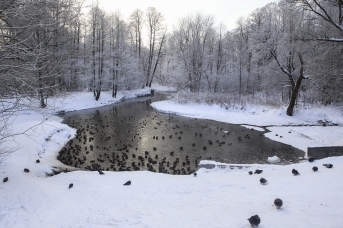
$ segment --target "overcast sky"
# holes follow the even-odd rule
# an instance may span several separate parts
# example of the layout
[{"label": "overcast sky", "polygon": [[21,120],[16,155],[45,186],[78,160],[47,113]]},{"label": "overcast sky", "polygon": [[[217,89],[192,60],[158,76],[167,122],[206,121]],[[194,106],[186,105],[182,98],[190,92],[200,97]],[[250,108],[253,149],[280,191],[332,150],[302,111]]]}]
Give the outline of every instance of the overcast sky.
[{"label": "overcast sky", "polygon": [[240,17],[248,15],[253,10],[276,0],[100,0],[100,3],[103,9],[107,11],[115,11],[119,9],[126,19],[137,8],[144,11],[149,7],[155,7],[165,18],[169,31],[173,29],[173,24],[177,22],[179,18],[186,16],[192,13],[201,12],[207,15],[209,14],[215,16],[216,23],[224,23],[229,30],[234,28],[237,21]]}]

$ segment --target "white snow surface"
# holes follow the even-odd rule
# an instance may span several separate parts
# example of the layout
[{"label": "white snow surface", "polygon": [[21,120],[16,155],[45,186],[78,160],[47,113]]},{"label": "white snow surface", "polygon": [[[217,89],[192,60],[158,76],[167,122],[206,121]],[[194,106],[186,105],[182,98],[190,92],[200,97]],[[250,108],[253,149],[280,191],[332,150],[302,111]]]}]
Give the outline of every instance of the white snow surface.
[{"label": "white snow surface", "polygon": [[291,145],[297,148],[306,152],[308,147],[333,146],[343,146],[343,126],[332,126],[328,127],[318,126],[294,126],[290,127],[286,126],[287,127],[268,127],[267,129],[271,131],[265,134],[265,136],[271,139],[282,143]]},{"label": "white snow surface", "polygon": [[171,113],[196,118],[208,119],[235,124],[259,126],[267,126],[294,125],[292,126],[311,124],[316,124],[318,120],[323,120],[335,122],[337,124],[343,125],[343,114],[342,110],[332,106],[322,107],[314,107],[310,109],[303,109],[296,112],[294,116],[286,116],[286,107],[278,109],[274,108],[255,105],[250,105],[242,107],[236,106],[227,109],[219,105],[197,104],[188,103],[184,105],[173,100],[166,100],[152,103],[151,105],[157,110],[162,112]]},{"label": "white snow surface", "polygon": [[72,93],[64,97],[60,97],[52,99],[50,99],[48,104],[58,111],[72,111],[98,107],[115,103],[117,103],[129,98],[133,98],[139,96],[143,96],[151,93],[151,88],[146,88],[142,89],[128,91],[119,91],[115,99],[110,92],[102,92],[98,101],[94,99],[93,93],[89,92],[84,92]]},{"label": "white snow surface", "polygon": [[168,92],[175,91],[177,90],[173,87],[166,85],[161,85],[157,83],[152,83],[151,88],[157,91],[162,92]]},{"label": "white snow surface", "polygon": [[268,157],[267,161],[270,163],[277,163],[281,161],[281,159],[279,157],[275,156],[271,157]]},{"label": "white snow surface", "polygon": [[266,130],[260,127],[253,126],[249,125],[240,125],[242,126],[249,129],[253,129],[257,131],[261,131],[262,132]]},{"label": "white snow surface", "polygon": [[[247,219],[256,214],[262,219],[259,227],[314,227],[337,228],[342,227],[343,182],[339,181],[343,172],[343,157],[335,157],[285,166],[275,165],[241,165],[241,169],[231,168],[198,169],[196,178],[192,175],[178,176],[141,171],[135,172],[107,172],[103,175],[88,171],[74,171],[47,178],[45,172],[50,172],[53,166],[66,167],[56,159],[58,151],[74,136],[76,130],[60,123],[60,118],[44,116],[34,111],[20,112],[14,121],[13,130],[17,131],[30,128],[25,135],[16,136],[5,146],[18,148],[0,167],[0,226],[6,228],[26,227],[30,228],[63,227],[170,227],[200,228],[205,227],[231,227],[246,228],[251,227]],[[268,128],[277,140],[283,140],[292,145],[298,144],[325,145],[333,144],[342,145],[342,127],[282,127],[280,125],[312,123],[325,114],[326,119],[341,124],[343,119],[334,108],[314,110],[309,118],[305,118],[310,112],[288,117],[282,114],[283,110],[250,111],[226,110],[215,106],[211,107],[198,105],[180,106],[170,101],[153,103],[153,107],[161,111],[172,112],[189,116],[257,126],[274,125],[279,126]],[[60,110],[74,110],[94,107],[120,101],[121,95],[116,100],[106,95],[97,102],[91,101],[92,93],[71,94],[56,103]],[[273,204],[274,198],[282,198],[283,205],[278,211]],[[251,175],[247,173],[256,169],[262,169],[264,173]],[[262,176],[269,181],[266,185],[261,185],[259,180]],[[302,175],[294,176],[291,171],[294,167]],[[321,165],[326,163],[334,164],[332,170]],[[213,161],[201,161],[202,164],[220,164]],[[122,186],[128,179],[133,183],[129,186]],[[128,97],[142,93],[126,92]],[[318,166],[319,172],[312,172],[312,166]],[[1,182],[4,177],[9,177],[7,182]],[[23,172],[23,168],[28,168],[30,173]],[[68,187],[71,182],[74,186],[70,190]],[[276,132],[284,137],[275,136]],[[41,163],[34,162],[39,158]]]}]

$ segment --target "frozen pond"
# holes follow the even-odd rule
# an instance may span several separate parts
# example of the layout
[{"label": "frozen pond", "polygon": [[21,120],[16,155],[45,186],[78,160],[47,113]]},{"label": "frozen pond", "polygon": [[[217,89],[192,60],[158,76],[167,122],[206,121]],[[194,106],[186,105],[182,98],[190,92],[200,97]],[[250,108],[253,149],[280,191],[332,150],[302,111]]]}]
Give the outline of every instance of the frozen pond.
[{"label": "frozen pond", "polygon": [[281,160],[281,164],[298,163],[298,157],[304,156],[303,152],[291,146],[273,141],[263,136],[264,132],[248,129],[239,125],[223,123],[209,120],[189,118],[180,116],[158,113],[149,105],[153,102],[166,99],[166,94],[156,93],[154,97],[140,98],[134,99],[118,104],[97,108],[66,113],[64,117],[64,123],[79,130],[77,137],[69,142],[59,154],[58,159],[68,165],[89,170],[125,171],[144,170],[174,174],[188,174],[195,171],[200,160],[214,160],[218,162],[244,164],[258,163],[265,164],[268,157],[278,156]]}]

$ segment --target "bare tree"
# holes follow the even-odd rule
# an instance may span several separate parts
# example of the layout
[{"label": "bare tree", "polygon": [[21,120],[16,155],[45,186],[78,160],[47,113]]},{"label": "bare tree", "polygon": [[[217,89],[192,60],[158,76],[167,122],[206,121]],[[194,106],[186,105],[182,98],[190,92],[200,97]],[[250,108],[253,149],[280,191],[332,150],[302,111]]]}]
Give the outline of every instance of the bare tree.
[{"label": "bare tree", "polygon": [[112,97],[116,97],[118,89],[120,76],[121,77],[123,74],[123,70],[124,54],[125,46],[126,26],[119,11],[116,11],[116,13],[111,15],[110,18],[110,37],[111,59],[111,65],[110,70],[112,77]]},{"label": "bare tree", "polygon": [[[148,60],[147,60],[146,81],[146,86],[151,86],[152,78],[153,80],[153,75],[151,71],[152,70],[154,58],[156,54],[156,43],[161,36],[162,36],[162,41],[164,38],[165,31],[165,27],[163,24],[164,19],[161,13],[157,11],[155,7],[149,7],[146,12],[146,21],[148,29],[149,49]],[[161,50],[163,43],[163,42],[164,41],[160,42],[160,50]]]},{"label": "bare tree", "polygon": [[337,31],[335,32],[331,32],[328,34],[317,34],[319,35],[312,34],[312,36],[315,36],[315,39],[324,41],[337,42],[343,42],[343,0],[295,0],[295,2],[300,3],[303,9],[309,12],[313,16],[325,22],[334,29]]},{"label": "bare tree", "polygon": [[134,47],[134,51],[136,56],[138,56],[138,68],[139,74],[141,74],[143,78],[144,76],[144,68],[143,66],[144,62],[142,56],[142,48],[143,44],[142,37],[142,32],[144,25],[144,12],[138,9],[136,9],[131,15],[129,21],[130,30],[131,38],[131,42]]},{"label": "bare tree", "polygon": [[214,88],[213,91],[216,92],[218,91],[219,83],[221,79],[225,73],[226,69],[225,51],[224,40],[225,36],[226,28],[223,24],[220,24],[219,29],[217,41],[217,49],[216,54],[217,52],[216,61],[216,70],[215,74],[216,76],[214,84]]},{"label": "bare tree", "polygon": [[[236,42],[236,46],[237,48],[236,53],[238,60],[238,64],[239,80],[238,84],[239,88],[239,93],[241,96],[243,92],[243,88],[244,80],[243,82],[244,70],[251,69],[246,66],[249,64],[249,56],[250,54],[248,49],[249,31],[245,23],[242,18],[238,21],[237,25],[238,25],[236,33],[237,34],[235,42]],[[246,78],[250,78],[248,74]]]},{"label": "bare tree", "polygon": [[304,64],[301,53],[299,51],[298,54],[299,59],[301,66],[300,64],[300,69],[299,76],[297,80],[294,88],[292,91],[292,93],[289,105],[288,106],[286,113],[289,116],[293,116],[293,112],[296,101],[298,97],[299,90],[303,79],[305,78],[304,75]]},{"label": "bare tree", "polygon": [[0,78],[1,82],[0,95],[0,144],[1,146],[0,157],[5,153],[13,151],[13,148],[7,148],[3,147],[4,142],[14,134],[22,134],[25,132],[11,132],[11,120],[16,111],[26,107],[30,106],[31,102],[23,102],[33,98],[38,98],[40,108],[45,108],[47,105],[47,97],[55,95],[59,93],[63,83],[63,77],[67,64],[68,50],[70,47],[70,32],[69,28],[77,16],[77,8],[81,6],[73,0],[59,0],[55,1],[51,0],[40,1],[18,0],[5,0],[0,2]]},{"label": "bare tree", "polygon": [[92,84],[93,84],[92,88],[95,100],[99,100],[102,88],[104,68],[105,54],[104,50],[106,39],[107,34],[106,33],[106,22],[105,13],[99,8],[98,4],[98,0],[94,3],[96,4],[92,6],[91,13],[92,19],[91,17],[92,35],[92,62],[93,80]]},{"label": "bare tree", "polygon": [[176,46],[178,49],[180,60],[183,65],[184,73],[187,77],[187,84],[191,92],[199,92],[202,79],[208,66],[206,61],[207,55],[207,44],[210,32],[212,31],[213,21],[213,16],[205,16],[199,13],[198,14],[180,19],[178,24],[174,32],[175,40],[178,44]]},{"label": "bare tree", "polygon": [[160,43],[159,41],[159,46],[155,62],[153,71],[149,80],[149,83],[148,85],[150,88],[153,81],[156,71],[157,67],[160,63],[162,60],[163,53],[162,51],[162,47],[164,46],[166,38],[166,28],[163,34]]},{"label": "bare tree", "polygon": [[138,53],[139,59],[141,55],[142,39],[142,31],[144,23],[144,12],[138,9],[137,9],[131,14],[130,19],[130,24],[131,32],[133,33],[132,38],[133,36],[133,41],[135,48],[135,52],[137,55]]}]

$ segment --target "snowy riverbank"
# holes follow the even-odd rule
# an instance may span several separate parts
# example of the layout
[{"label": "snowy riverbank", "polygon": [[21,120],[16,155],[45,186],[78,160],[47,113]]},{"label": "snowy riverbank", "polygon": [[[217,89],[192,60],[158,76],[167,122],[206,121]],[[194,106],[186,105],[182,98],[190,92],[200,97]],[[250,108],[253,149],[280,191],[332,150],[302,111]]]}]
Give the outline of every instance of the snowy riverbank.
[{"label": "snowy riverbank", "polygon": [[116,103],[132,98],[145,96],[151,94],[151,88],[146,88],[142,89],[128,91],[119,91],[115,99],[110,92],[102,92],[100,97],[98,101],[95,100],[93,94],[90,92],[84,92],[72,93],[64,97],[56,98],[50,101],[52,104],[52,106],[55,110],[68,112],[69,111],[81,110],[91,108],[99,107]]},{"label": "snowy riverbank", "polygon": [[[25,129],[37,125],[29,130],[26,135],[19,135],[6,145],[19,148],[5,162],[0,168],[1,180],[7,176],[9,181],[0,183],[0,227],[160,227],[235,227],[246,228],[251,227],[246,218],[258,214],[261,219],[260,227],[341,227],[341,218],[343,213],[340,209],[343,202],[341,194],[343,184],[340,180],[343,169],[343,157],[337,157],[285,166],[253,164],[241,169],[199,169],[198,175],[176,176],[143,171],[135,172],[105,172],[105,176],[95,172],[77,171],[46,177],[54,166],[65,167],[56,158],[58,152],[68,140],[75,136],[75,130],[60,122],[60,118],[53,115],[48,116],[58,110],[79,110],[118,102],[122,99],[146,93],[146,90],[119,94],[117,100],[103,92],[100,101],[95,102],[91,93],[74,94],[55,101],[55,110],[48,111],[43,115],[33,111],[20,112],[14,120],[13,130]],[[278,141],[282,140],[299,148],[309,145],[339,145],[342,141],[342,114],[334,108],[303,111],[294,117],[287,117],[282,110],[265,110],[257,108],[246,110],[228,110],[213,106],[181,106],[170,101],[152,103],[154,109],[200,118],[214,119],[219,121],[258,126],[274,125],[266,136]],[[295,125],[310,124],[318,124],[317,120],[328,120],[340,125],[333,127],[300,127]],[[281,198],[285,204],[278,211],[273,204],[274,198]],[[263,169],[263,174],[248,175],[248,170]],[[259,180],[262,176],[269,181],[267,185],[261,185]],[[334,165],[332,169],[324,168],[323,163],[330,163]],[[291,171],[294,167],[302,175],[294,176]],[[122,186],[128,179],[133,183],[129,186]],[[311,170],[314,165],[319,167],[318,173]],[[24,172],[24,168],[28,168],[30,173]],[[73,183],[73,187],[69,189],[69,183]],[[282,139],[274,135],[283,135]],[[291,125],[286,128],[280,125]],[[38,158],[41,163],[35,163]]]},{"label": "snowy riverbank", "polygon": [[[218,105],[194,104],[189,104],[185,105],[169,100],[152,103],[152,107],[158,111],[162,112],[175,114],[195,118],[209,119],[228,123],[244,125],[246,127],[252,126],[263,127],[267,127],[271,132],[265,134],[266,137],[279,142],[291,145],[306,152],[308,147],[327,146],[343,146],[343,111],[334,107],[328,107],[298,110],[298,112],[292,117],[286,115],[286,108],[280,109],[272,109],[264,107],[251,105],[243,109],[231,107],[227,109]],[[324,123],[334,124],[339,126],[323,126]]]}]

